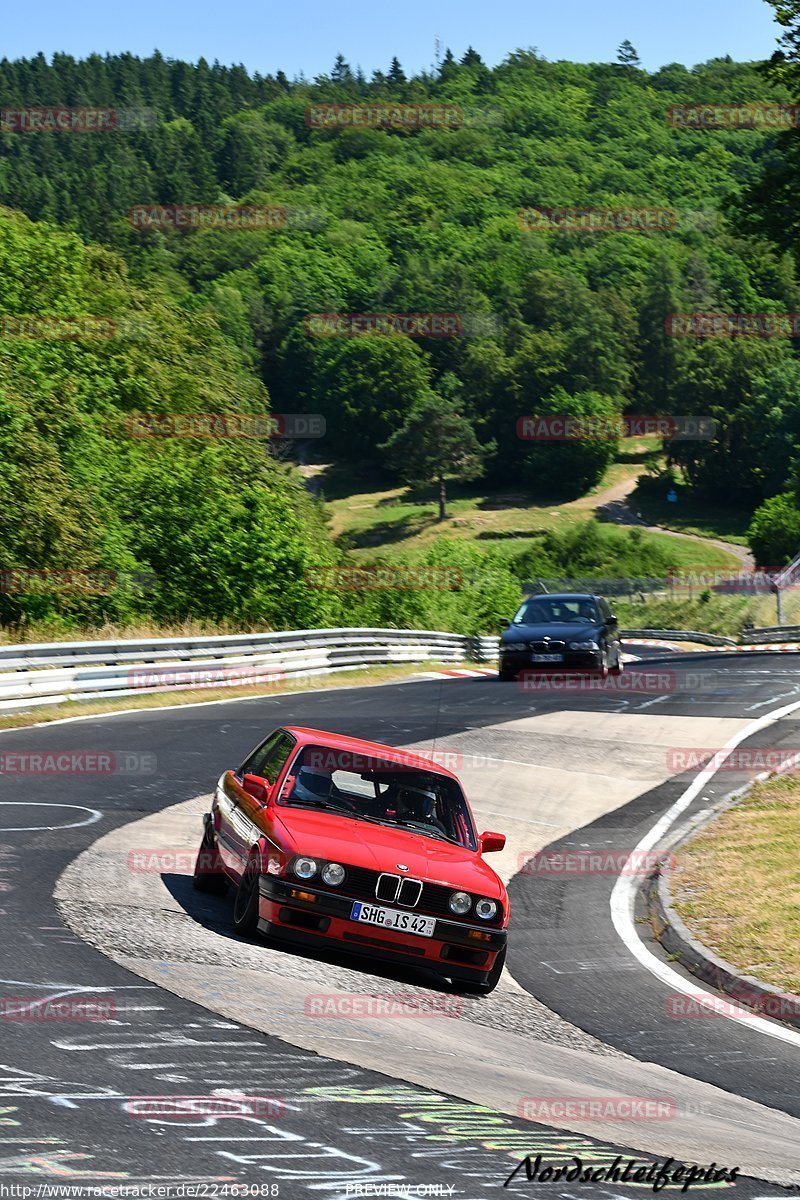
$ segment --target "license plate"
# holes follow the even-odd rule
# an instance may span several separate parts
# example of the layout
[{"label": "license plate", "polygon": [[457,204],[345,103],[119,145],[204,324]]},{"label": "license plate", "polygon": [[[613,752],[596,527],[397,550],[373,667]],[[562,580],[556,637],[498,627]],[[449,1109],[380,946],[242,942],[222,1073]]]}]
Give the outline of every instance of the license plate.
[{"label": "license plate", "polygon": [[564,661],[564,654],[532,654],[532,662],[546,662],[559,663]]},{"label": "license plate", "polygon": [[433,937],[435,925],[435,919],[431,917],[420,916],[412,913],[359,902],[355,902],[351,914],[351,919],[356,921],[425,937]]}]

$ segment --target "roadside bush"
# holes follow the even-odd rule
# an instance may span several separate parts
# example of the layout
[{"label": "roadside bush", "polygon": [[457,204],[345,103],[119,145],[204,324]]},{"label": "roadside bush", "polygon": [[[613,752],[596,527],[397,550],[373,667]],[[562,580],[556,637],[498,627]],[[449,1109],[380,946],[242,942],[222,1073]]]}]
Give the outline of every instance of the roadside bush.
[{"label": "roadside bush", "polygon": [[772,567],[784,565],[800,553],[800,510],[795,496],[791,493],[784,493],[767,499],[756,511],[747,534],[751,549],[759,566]]},{"label": "roadside bush", "polygon": [[[577,498],[599,484],[605,472],[618,453],[619,442],[617,438],[590,437],[565,441],[531,441],[521,467],[522,479],[535,495],[551,497]],[[621,413],[623,403],[594,392],[582,392],[572,395],[558,387],[545,399],[537,404],[534,421],[551,417],[569,416],[592,425],[613,425]]]}]

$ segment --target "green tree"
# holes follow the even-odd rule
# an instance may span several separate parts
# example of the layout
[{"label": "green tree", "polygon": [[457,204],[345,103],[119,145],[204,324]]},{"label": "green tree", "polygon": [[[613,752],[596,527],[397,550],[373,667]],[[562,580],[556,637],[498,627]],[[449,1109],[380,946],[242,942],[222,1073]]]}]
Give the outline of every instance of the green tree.
[{"label": "green tree", "polygon": [[390,86],[399,86],[407,83],[407,78],[397,57],[392,58],[387,78]]},{"label": "green tree", "polygon": [[630,41],[626,39],[621,44],[618,50],[618,62],[625,66],[633,67],[637,68],[641,66],[641,61],[636,50]]},{"label": "green tree", "polygon": [[447,499],[446,480],[450,478],[463,482],[477,478],[481,474],[486,456],[493,451],[493,447],[480,445],[472,422],[463,415],[457,398],[458,386],[454,377],[445,377],[442,382],[442,393],[426,397],[407,417],[403,424],[382,447],[387,462],[407,483],[421,485],[433,480],[438,484],[439,521],[445,520]]},{"label": "green tree", "polygon": [[[526,450],[522,466],[522,476],[531,491],[540,496],[574,498],[584,494],[600,482],[606,470],[617,454],[619,446],[618,430],[621,407],[620,402],[592,391],[570,395],[562,388],[557,388],[535,407],[535,414],[520,422],[519,435]],[[572,418],[572,429],[553,425],[554,419]]]},{"label": "green tree", "polygon": [[640,397],[653,413],[675,413],[677,383],[685,372],[689,352],[686,339],[673,336],[668,331],[668,323],[671,317],[681,313],[680,286],[679,275],[674,259],[664,253],[655,261],[644,282],[639,310],[639,324],[637,386]]},{"label": "green tree", "polygon": [[422,351],[406,337],[364,335],[343,339],[322,339],[316,350],[310,405],[327,419],[327,445],[341,458],[377,464],[377,449],[406,418],[427,394],[430,383],[430,368]]},{"label": "green tree", "polygon": [[783,566],[800,553],[800,510],[795,492],[786,492],[767,499],[756,511],[748,531],[748,541],[758,566],[768,568]]}]

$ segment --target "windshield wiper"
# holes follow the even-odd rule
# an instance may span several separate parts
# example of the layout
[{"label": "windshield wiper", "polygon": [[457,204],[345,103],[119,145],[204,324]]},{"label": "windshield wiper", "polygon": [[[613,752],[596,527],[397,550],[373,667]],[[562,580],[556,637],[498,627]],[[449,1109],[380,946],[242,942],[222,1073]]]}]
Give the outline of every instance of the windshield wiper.
[{"label": "windshield wiper", "polygon": [[282,801],[283,806],[287,806],[309,808],[319,808],[329,810],[348,817],[359,820],[370,821],[374,823],[379,823],[376,819],[363,814],[358,813],[350,809],[341,807],[333,803],[319,799],[311,800],[290,800]]},{"label": "windshield wiper", "polygon": [[414,829],[414,831],[439,840],[443,840],[448,843],[454,845],[464,848],[461,843],[456,840],[451,838],[446,835],[427,826],[419,827],[417,822],[405,820],[398,820],[390,823],[397,825]]}]

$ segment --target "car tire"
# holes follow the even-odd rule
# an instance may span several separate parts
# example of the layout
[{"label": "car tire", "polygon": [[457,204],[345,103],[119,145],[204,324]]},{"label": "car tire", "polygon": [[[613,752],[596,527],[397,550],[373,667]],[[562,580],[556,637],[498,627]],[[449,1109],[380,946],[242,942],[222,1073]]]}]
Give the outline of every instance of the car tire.
[{"label": "car tire", "polygon": [[482,982],[476,982],[453,980],[454,989],[461,994],[468,995],[487,995],[494,991],[501,979],[506,957],[506,947],[504,946],[498,953],[491,969]]},{"label": "car tire", "polygon": [[193,885],[196,890],[207,894],[224,895],[228,888],[228,881],[221,864],[210,820],[205,829],[200,845],[193,875]]},{"label": "car tire", "polygon": [[517,676],[517,672],[512,669],[501,667],[498,673],[498,679],[502,682],[512,682],[516,680]]},{"label": "car tire", "polygon": [[237,933],[243,936],[251,936],[257,931],[259,915],[259,886],[260,872],[258,854],[250,854],[240,880],[234,904],[233,923]]}]

